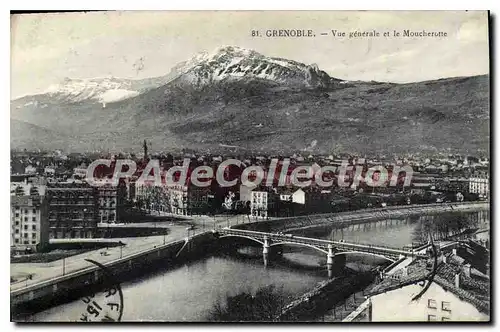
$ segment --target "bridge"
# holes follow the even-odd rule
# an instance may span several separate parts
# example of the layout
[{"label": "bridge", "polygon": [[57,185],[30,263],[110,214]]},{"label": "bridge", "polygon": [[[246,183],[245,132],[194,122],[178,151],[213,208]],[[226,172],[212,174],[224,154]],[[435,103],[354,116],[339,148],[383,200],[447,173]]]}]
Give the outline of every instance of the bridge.
[{"label": "bridge", "polygon": [[376,245],[356,243],[318,239],[297,236],[290,234],[272,233],[226,228],[222,228],[213,231],[221,238],[227,238],[232,237],[249,239],[262,245],[263,247],[264,262],[267,263],[267,257],[271,247],[283,245],[293,245],[307,247],[314,249],[327,255],[327,265],[330,271],[334,257],[338,255],[355,254],[364,254],[383,258],[392,262],[395,262],[403,258],[408,257],[416,258],[421,257],[423,258],[428,257],[422,250],[418,250],[398,248]]}]

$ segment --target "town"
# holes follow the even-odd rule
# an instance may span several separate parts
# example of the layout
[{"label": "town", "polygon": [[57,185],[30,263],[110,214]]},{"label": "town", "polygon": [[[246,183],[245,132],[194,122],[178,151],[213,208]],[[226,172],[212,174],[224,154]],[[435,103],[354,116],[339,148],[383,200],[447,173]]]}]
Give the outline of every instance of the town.
[{"label": "town", "polygon": [[227,322],[310,323],[393,322],[466,322],[487,323],[492,321],[492,174],[491,141],[490,13],[486,11],[395,12],[385,11],[215,11],[19,13],[11,15],[10,176],[10,315],[12,322]]},{"label": "town", "polygon": [[[101,257],[111,255],[111,265],[117,252],[109,247],[119,240],[119,262],[129,255],[149,255],[150,250],[165,250],[157,239],[163,237],[163,247],[168,248],[187,233],[187,239],[197,233],[202,236],[210,229],[222,235],[265,238],[279,243],[281,238],[292,237],[286,241],[323,241],[314,239],[295,240],[291,234],[240,233],[249,231],[237,230],[229,231],[234,225],[262,225],[270,221],[274,223],[273,229],[307,228],[339,217],[340,225],[361,224],[371,220],[386,220],[406,213],[397,207],[416,207],[408,216],[425,214],[425,207],[443,206],[443,212],[457,204],[474,203],[489,200],[489,160],[483,157],[455,155],[389,157],[385,156],[317,155],[296,153],[290,156],[199,154],[188,152],[175,155],[148,152],[148,143],[144,141],[142,155],[99,153],[65,153],[61,151],[11,151],[11,259],[16,263],[11,273],[11,283],[21,295],[24,288],[44,280],[57,280],[85,268],[78,257],[91,257],[85,253],[100,252]],[[405,174],[399,175],[395,185],[370,186],[368,180],[355,181],[356,167],[351,167],[344,178],[348,185],[323,187],[313,181],[309,186],[295,186],[289,177],[295,168],[307,166],[314,170],[324,166],[340,166],[346,159],[349,165],[360,167],[365,172],[368,167],[383,166],[392,171],[395,166],[411,165],[413,172],[410,182],[405,181]],[[373,296],[363,302],[353,300],[351,310],[346,310],[346,303],[360,288],[345,287],[348,296],[341,314],[336,314],[336,303],[329,312],[330,320],[361,321],[377,315],[392,319],[375,304],[395,284],[421,261],[400,254],[394,257],[395,263],[385,267],[379,281],[369,277],[370,285],[364,284],[363,292]],[[184,182],[152,184],[146,181],[137,182],[150,159],[158,160],[163,172],[182,164],[187,157],[191,161],[189,171],[200,164],[215,170],[226,159],[240,160],[240,166],[227,167],[224,172],[225,179],[236,183],[231,186],[223,186],[215,181],[208,186],[197,186],[188,179]],[[483,229],[484,215],[471,224],[467,221],[434,221],[431,236],[445,246],[472,238],[475,251],[490,247],[489,228]],[[121,159],[134,160],[139,169],[114,184],[110,182],[93,186],[88,182],[88,165],[98,159],[107,159],[112,164]],[[262,167],[266,176],[272,158],[280,160],[290,159],[283,186],[279,186],[280,179],[274,178],[256,185],[238,180],[244,169],[254,166]],[[484,281],[489,272],[488,254],[484,252],[478,257],[475,253],[473,265]],[[302,312],[303,301],[297,300],[277,314],[280,320],[297,319],[288,312]],[[62,258],[62,272],[29,267],[30,262],[48,262]],[[391,257],[384,247],[352,243],[345,244],[362,251],[375,252]],[[429,244],[424,233],[411,248],[425,252]],[[329,246],[328,275],[333,277],[334,255]],[[101,168],[96,170],[101,179],[109,178],[112,172]],[[455,246],[448,260],[463,259],[456,252],[462,248]],[[367,276],[362,273],[347,279],[356,284]],[[270,248],[269,243],[264,248],[264,263],[268,265]],[[332,284],[327,284],[315,292],[322,293]],[[404,276],[397,276],[401,271],[398,264],[403,264]],[[486,312],[489,307],[482,304],[479,312]],[[436,315],[429,315],[429,320],[437,320]],[[450,253],[439,259],[445,262]]]},{"label": "town", "polygon": [[[238,158],[246,168],[253,165],[268,167],[271,156],[257,155],[244,156],[200,155],[189,153],[174,156],[170,154],[149,154],[145,140],[142,158],[129,154],[89,154],[71,153],[67,155],[60,151],[44,152],[13,151],[11,157],[11,221],[12,225],[11,250],[18,253],[39,251],[48,244],[49,239],[74,238],[91,238],[97,236],[99,227],[110,225],[133,222],[148,214],[188,216],[225,214],[246,215],[249,221],[269,218],[349,211],[372,207],[484,200],[489,198],[489,160],[483,157],[452,155],[395,157],[379,156],[371,158],[346,155],[308,155],[294,154],[290,157],[289,176],[294,167],[303,166],[320,167],[326,165],[340,166],[343,160],[348,160],[351,165],[369,166],[378,165],[411,165],[414,171],[411,184],[405,187],[403,181],[392,187],[370,187],[365,183],[353,184],[354,172],[348,172],[346,181],[353,185],[325,188],[313,185],[306,188],[294,187],[287,176],[285,186],[268,186],[237,183],[230,187],[222,187],[215,183],[209,187],[199,187],[189,182],[158,187],[146,184],[136,185],[135,181],[141,173],[126,179],[117,186],[108,185],[93,187],[86,183],[87,166],[96,158],[107,158],[114,160],[121,158],[135,159],[140,164],[152,158],[158,159],[165,170],[182,164],[183,158],[190,158],[193,165],[203,165],[216,169],[226,158]],[[241,168],[235,167],[231,171],[241,172]]]}]

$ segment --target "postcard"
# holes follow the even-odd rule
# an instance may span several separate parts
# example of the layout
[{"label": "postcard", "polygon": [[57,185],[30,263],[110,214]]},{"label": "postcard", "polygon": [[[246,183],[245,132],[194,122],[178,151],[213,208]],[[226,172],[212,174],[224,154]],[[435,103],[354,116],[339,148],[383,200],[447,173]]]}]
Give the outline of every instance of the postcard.
[{"label": "postcard", "polygon": [[201,322],[334,323],[375,322],[491,322],[490,243],[490,12],[482,11],[100,11],[11,14],[10,294],[12,322]]}]

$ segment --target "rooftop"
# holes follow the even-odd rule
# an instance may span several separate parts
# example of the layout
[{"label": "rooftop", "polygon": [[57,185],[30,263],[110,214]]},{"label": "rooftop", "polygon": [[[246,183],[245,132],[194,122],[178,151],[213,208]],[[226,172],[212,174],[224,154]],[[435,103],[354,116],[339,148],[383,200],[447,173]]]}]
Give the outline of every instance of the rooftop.
[{"label": "rooftop", "polygon": [[[446,255],[444,260],[439,259],[435,277],[434,275],[433,281],[447,291],[451,292],[462,300],[474,305],[479,311],[489,314],[490,310],[490,284],[488,276],[471,267],[464,258],[452,253]],[[403,268],[396,272],[390,277],[386,278],[380,283],[372,289],[368,295],[372,296],[404,287],[424,280],[428,280],[431,274],[433,264],[432,259],[417,259],[406,267],[406,273]],[[455,284],[455,275],[459,275],[459,288]]]}]

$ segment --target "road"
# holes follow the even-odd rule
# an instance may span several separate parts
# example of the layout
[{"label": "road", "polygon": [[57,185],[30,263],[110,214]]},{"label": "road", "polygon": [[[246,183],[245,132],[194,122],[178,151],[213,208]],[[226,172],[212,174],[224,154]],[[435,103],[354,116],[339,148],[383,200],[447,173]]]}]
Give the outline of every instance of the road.
[{"label": "road", "polygon": [[[20,281],[11,284],[11,290],[22,288],[43,281],[48,280],[73,272],[93,266],[95,266],[91,263],[84,260],[91,259],[101,263],[105,263],[161,245],[183,239],[189,235],[191,236],[214,228],[225,227],[242,223],[246,216],[231,216],[227,217],[223,216],[210,217],[206,216],[198,216],[196,217],[187,217],[182,221],[173,223],[169,221],[162,222],[162,221],[122,225],[125,227],[149,227],[154,228],[167,227],[169,230],[169,234],[165,235],[142,237],[114,238],[105,240],[116,242],[120,241],[125,244],[122,248],[118,247],[103,248],[90,251],[63,259],[45,263],[11,263],[10,276]],[[194,229],[188,231],[187,227],[194,224]],[[105,257],[100,252],[106,252]],[[31,274],[31,280],[26,278]]]}]

